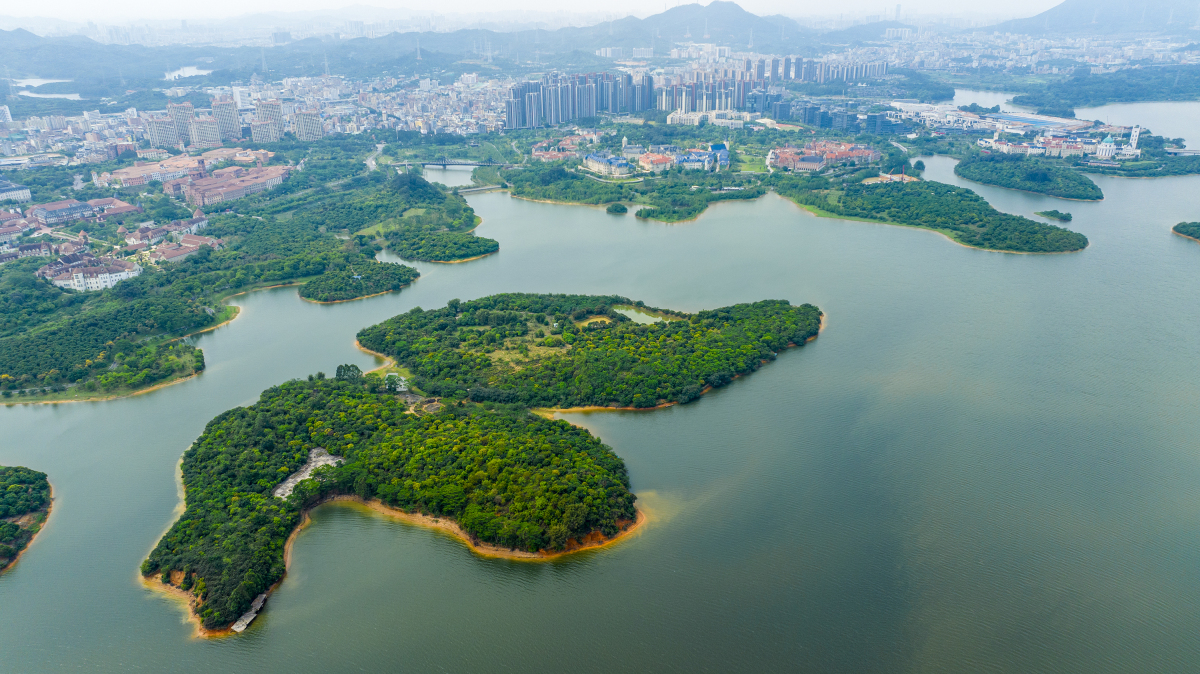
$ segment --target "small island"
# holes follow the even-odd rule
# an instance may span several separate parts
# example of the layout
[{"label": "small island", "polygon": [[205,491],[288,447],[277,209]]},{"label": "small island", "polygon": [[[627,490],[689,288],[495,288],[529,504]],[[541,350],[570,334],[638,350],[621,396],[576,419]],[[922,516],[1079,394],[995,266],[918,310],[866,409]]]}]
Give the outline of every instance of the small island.
[{"label": "small island", "polygon": [[961,160],[954,168],[955,175],[980,183],[1074,200],[1103,200],[1103,192],[1089,177],[1082,173],[1056,164],[1013,154],[972,154]]},{"label": "small island", "polygon": [[1181,236],[1195,240],[1200,242],[1200,222],[1181,222],[1173,227],[1173,232]]},{"label": "small island", "polygon": [[1052,219],[1064,222],[1070,222],[1073,218],[1072,214],[1068,212],[1061,212],[1055,209],[1054,210],[1040,211],[1034,214],[1050,219]]},{"label": "small island", "polygon": [[[418,308],[360,332],[359,341],[411,369],[414,390],[376,373],[365,376],[353,365],[340,366],[335,379],[319,374],[266,390],[256,404],[219,414],[184,454],[182,466],[186,508],[140,568],[148,583],[186,598],[204,636],[244,630],[285,575],[291,540],[315,505],[334,500],[355,500],[408,521],[444,529],[486,556],[541,560],[615,541],[642,522],[623,461],[585,429],[535,414],[530,408],[592,406],[646,408],[686,402],[772,361],[782,349],[803,344],[818,335],[822,314],[816,307],[771,300],[690,314],[651,309],[620,296],[506,294],[425,311]],[[665,320],[639,324],[625,316],[631,307]]]},{"label": "small island", "polygon": [[0,573],[12,566],[45,524],[51,508],[51,488],[46,474],[23,467],[0,467]]},{"label": "small island", "polygon": [[419,271],[406,265],[364,259],[356,263],[347,263],[344,267],[328,270],[320,276],[301,285],[298,293],[302,298],[317,302],[324,303],[347,301],[398,290],[410,284],[420,276]]}]

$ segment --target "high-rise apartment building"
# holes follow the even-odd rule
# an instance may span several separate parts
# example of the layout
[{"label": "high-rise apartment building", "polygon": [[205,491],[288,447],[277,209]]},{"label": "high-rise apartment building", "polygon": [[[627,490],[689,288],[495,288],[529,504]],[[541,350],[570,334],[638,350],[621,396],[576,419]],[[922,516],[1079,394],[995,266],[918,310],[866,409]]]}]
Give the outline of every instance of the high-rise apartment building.
[{"label": "high-rise apartment building", "polygon": [[213,116],[218,125],[221,140],[238,140],[241,136],[241,126],[236,102],[226,99],[213,100],[212,106]]},{"label": "high-rise apartment building", "polygon": [[177,147],[180,143],[180,138],[174,120],[167,118],[151,118],[146,121],[147,134],[149,142],[153,147],[162,148]]},{"label": "high-rise apartment building", "polygon": [[320,139],[325,134],[319,112],[313,111],[306,111],[304,112],[298,112],[293,115],[293,120],[294,132],[299,141],[314,141]]},{"label": "high-rise apartment building", "polygon": [[273,123],[256,121],[251,124],[251,137],[254,143],[267,143],[279,141],[281,137],[279,130]]},{"label": "high-rise apartment building", "polygon": [[13,121],[11,115],[10,111],[9,106],[5,105],[0,105],[0,123],[5,123]]},{"label": "high-rise apartment building", "polygon": [[192,142],[190,135],[190,125],[195,116],[193,105],[189,102],[179,104],[167,103],[167,112],[174,124],[180,141],[189,146]]},{"label": "high-rise apartment building", "polygon": [[201,117],[191,120],[189,132],[193,147],[203,148],[220,147],[222,143],[219,125],[218,121],[212,117]]},{"label": "high-rise apartment building", "polygon": [[255,103],[256,113],[256,121],[260,123],[266,123],[270,124],[274,127],[275,131],[276,140],[282,137],[284,130],[284,123],[282,111],[282,105],[280,101],[275,99],[271,100],[260,100]]}]

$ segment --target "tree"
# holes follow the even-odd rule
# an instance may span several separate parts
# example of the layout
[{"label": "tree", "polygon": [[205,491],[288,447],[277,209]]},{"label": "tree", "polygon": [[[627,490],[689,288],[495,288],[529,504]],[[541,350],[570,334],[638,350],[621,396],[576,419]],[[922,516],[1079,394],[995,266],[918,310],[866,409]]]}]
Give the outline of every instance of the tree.
[{"label": "tree", "polygon": [[362,371],[357,365],[351,364],[344,364],[337,367],[335,378],[338,380],[347,381],[352,381],[360,379],[363,375]]}]

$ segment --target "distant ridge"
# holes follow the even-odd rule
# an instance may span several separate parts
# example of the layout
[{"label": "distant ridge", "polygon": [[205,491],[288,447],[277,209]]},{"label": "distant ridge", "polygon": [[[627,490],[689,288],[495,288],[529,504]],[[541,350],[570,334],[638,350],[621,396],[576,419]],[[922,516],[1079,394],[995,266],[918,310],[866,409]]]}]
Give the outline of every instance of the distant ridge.
[{"label": "distant ridge", "polygon": [[1138,3],[1125,0],[1065,0],[1062,3],[1033,17],[1008,21],[985,29],[1003,32],[1035,35],[1050,34],[1104,34],[1161,33],[1184,34],[1190,32],[1200,34],[1200,3],[1195,0],[1146,0]]}]

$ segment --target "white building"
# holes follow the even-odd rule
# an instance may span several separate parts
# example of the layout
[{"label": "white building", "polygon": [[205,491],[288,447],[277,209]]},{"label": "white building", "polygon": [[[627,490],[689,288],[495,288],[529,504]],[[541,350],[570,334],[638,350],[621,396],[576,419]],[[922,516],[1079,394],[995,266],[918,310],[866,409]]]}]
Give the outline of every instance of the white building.
[{"label": "white building", "polygon": [[299,141],[314,141],[320,139],[325,134],[319,112],[307,111],[305,112],[298,112],[293,115],[293,120],[294,132]]},{"label": "white building", "polygon": [[190,135],[193,147],[204,148],[219,147],[222,145],[220,129],[218,121],[211,117],[200,117],[190,120]]},{"label": "white building", "polygon": [[143,270],[140,266],[131,262],[105,258],[106,265],[95,267],[80,267],[69,270],[53,278],[52,283],[58,287],[73,289],[79,291],[97,291],[113,287],[120,281],[138,276]]}]

